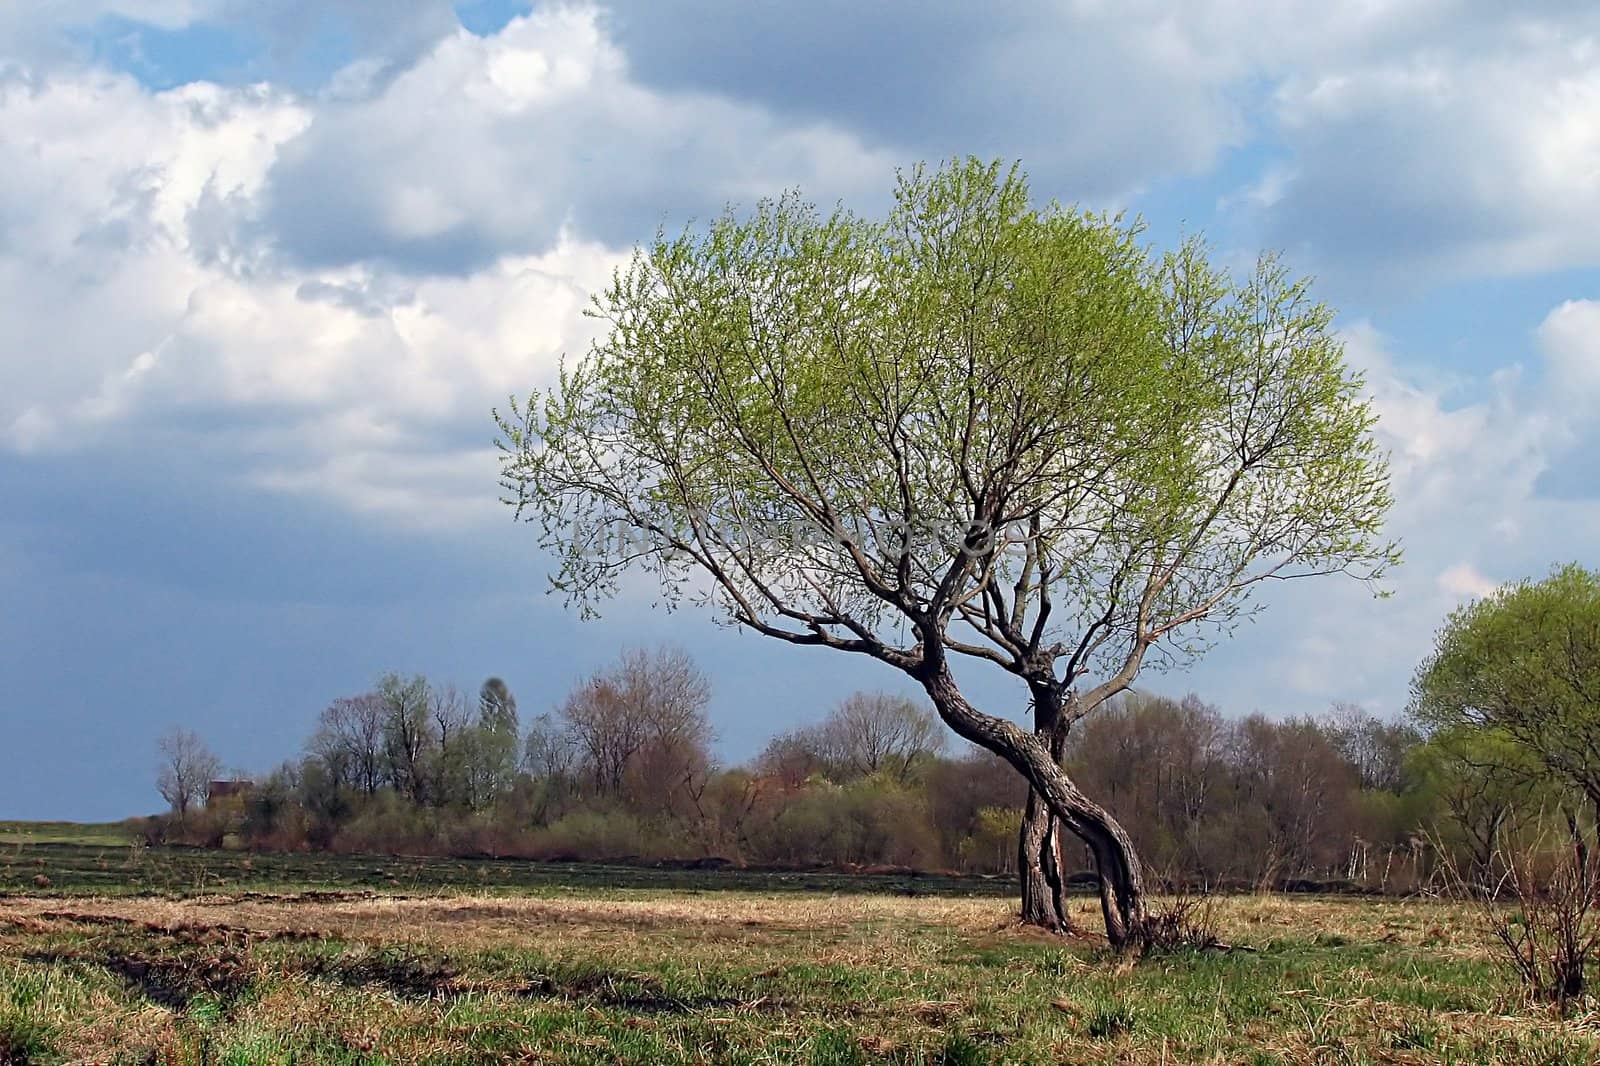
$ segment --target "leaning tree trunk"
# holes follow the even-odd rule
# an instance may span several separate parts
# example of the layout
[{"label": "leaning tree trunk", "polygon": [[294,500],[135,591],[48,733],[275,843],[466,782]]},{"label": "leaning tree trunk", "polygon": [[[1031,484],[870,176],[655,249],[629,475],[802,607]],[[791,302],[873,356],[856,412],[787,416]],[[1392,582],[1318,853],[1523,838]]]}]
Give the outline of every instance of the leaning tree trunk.
[{"label": "leaning tree trunk", "polygon": [[1108,941],[1119,948],[1141,939],[1148,921],[1141,865],[1130,838],[1110,813],[1083,794],[1060,765],[1046,739],[1020,729],[1015,723],[980,712],[965,699],[946,665],[941,663],[920,677],[941,718],[959,735],[1006,759],[1022,774],[1059,823],[1089,847],[1099,877],[1101,902]]}]

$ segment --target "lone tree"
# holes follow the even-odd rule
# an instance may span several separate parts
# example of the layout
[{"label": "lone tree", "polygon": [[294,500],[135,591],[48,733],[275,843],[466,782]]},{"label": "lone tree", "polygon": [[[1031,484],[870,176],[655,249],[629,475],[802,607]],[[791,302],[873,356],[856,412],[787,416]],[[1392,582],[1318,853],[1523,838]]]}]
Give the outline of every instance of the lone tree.
[{"label": "lone tree", "polygon": [[[545,393],[498,411],[503,484],[520,517],[536,522],[557,561],[552,583],[590,615],[630,569],[656,576],[669,603],[688,598],[711,607],[724,620],[776,639],[873,657],[916,679],[950,729],[1010,762],[1034,790],[1025,832],[1025,886],[1035,880],[1057,823],[1086,844],[1099,872],[1106,933],[1119,946],[1144,937],[1147,914],[1140,860],[1123,827],[1064,773],[1060,758],[1069,726],[1129,686],[1142,666],[1184,662],[1253,609],[1250,593],[1267,580],[1343,571],[1371,581],[1398,557],[1379,529],[1390,502],[1386,464],[1369,434],[1374,418],[1330,328],[1331,314],[1268,257],[1240,282],[1210,264],[1199,241],[1158,257],[1140,244],[1140,226],[1053,205],[1033,206],[1022,174],[972,160],[902,174],[887,219],[821,212],[793,194],[641,248],[594,305],[610,330]],[[1026,686],[1029,729],[972,704],[953,666],[964,659],[1001,668]],[[1058,925],[1053,893],[1043,882],[1028,887],[1033,918]]]}]

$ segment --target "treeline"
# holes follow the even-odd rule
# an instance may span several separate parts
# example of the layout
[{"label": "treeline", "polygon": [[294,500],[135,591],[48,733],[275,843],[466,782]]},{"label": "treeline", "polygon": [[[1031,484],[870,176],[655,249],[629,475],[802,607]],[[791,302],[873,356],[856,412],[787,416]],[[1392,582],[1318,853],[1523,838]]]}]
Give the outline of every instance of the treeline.
[{"label": "treeline", "polygon": [[[171,814],[145,822],[151,839],[260,849],[503,856],[552,860],[713,861],[766,866],[889,867],[999,874],[1014,872],[1025,787],[1016,771],[987,752],[946,750],[946,728],[919,702],[881,693],[858,693],[841,702],[820,724],[777,736],[746,766],[720,767],[712,752],[708,678],[681,651],[633,651],[577,685],[556,709],[523,722],[511,691],[493,678],[472,697],[423,677],[384,676],[370,692],[336,700],[324,710],[302,756],[244,787],[192,786],[187,799],[174,794],[172,765],[161,768]],[[1158,880],[1231,887],[1281,886],[1304,882],[1406,890],[1431,875],[1437,845],[1454,848],[1449,784],[1417,731],[1346,706],[1317,718],[1230,718],[1193,696],[1180,701],[1129,693],[1073,729],[1065,759],[1086,792],[1106,803],[1137,841]],[[189,750],[187,763],[215,767],[215,760]]]}]

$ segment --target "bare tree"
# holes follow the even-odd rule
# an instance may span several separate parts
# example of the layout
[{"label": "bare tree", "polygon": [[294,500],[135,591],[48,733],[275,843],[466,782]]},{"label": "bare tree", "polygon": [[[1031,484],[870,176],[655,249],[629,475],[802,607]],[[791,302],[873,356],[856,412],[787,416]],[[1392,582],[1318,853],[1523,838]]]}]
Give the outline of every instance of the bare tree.
[{"label": "bare tree", "polygon": [[573,734],[548,714],[540,714],[530,723],[524,744],[522,766],[525,772],[536,779],[561,779],[571,773],[575,757]]},{"label": "bare tree", "polygon": [[335,699],[320,715],[318,728],[308,745],[310,752],[319,757],[340,784],[353,788],[368,796],[375,794],[384,782],[385,721],[385,701],[377,692],[368,692],[357,696]]},{"label": "bare tree", "polygon": [[429,733],[427,744],[430,782],[428,797],[435,806],[474,805],[471,791],[474,775],[473,769],[477,756],[476,737],[465,699],[454,685],[430,685],[427,694]]},{"label": "bare tree", "polygon": [[1422,739],[1419,730],[1407,723],[1384,721],[1354,703],[1338,702],[1323,719],[1323,731],[1355,770],[1364,789],[1397,792],[1404,787],[1406,774],[1405,761],[1407,752]]},{"label": "bare tree", "polygon": [[761,777],[778,782],[786,790],[798,789],[814,776],[827,773],[827,762],[818,728],[807,728],[784,733],[772,738],[755,760],[755,769]]},{"label": "bare tree", "polygon": [[161,757],[157,777],[157,789],[181,822],[185,819],[191,806],[204,799],[209,782],[220,774],[222,763],[194,731],[175,726],[159,737],[158,748]]},{"label": "bare tree", "polygon": [[837,781],[883,773],[904,784],[916,768],[944,750],[945,739],[935,714],[912,700],[882,692],[858,692],[842,700],[820,723],[774,737],[758,761],[764,773],[795,785],[818,771]]},{"label": "bare tree", "polygon": [[563,703],[558,712],[574,742],[582,772],[596,792],[638,805],[670,801],[683,785],[708,768],[711,731],[705,711],[710,695],[709,682],[684,652],[670,649],[626,651],[618,664],[587,679]]},{"label": "bare tree", "polygon": [[391,673],[380,679],[375,691],[383,704],[385,777],[392,788],[415,803],[424,802],[428,787],[427,760],[430,740],[429,715],[430,687],[426,678],[419,675],[407,679]]}]

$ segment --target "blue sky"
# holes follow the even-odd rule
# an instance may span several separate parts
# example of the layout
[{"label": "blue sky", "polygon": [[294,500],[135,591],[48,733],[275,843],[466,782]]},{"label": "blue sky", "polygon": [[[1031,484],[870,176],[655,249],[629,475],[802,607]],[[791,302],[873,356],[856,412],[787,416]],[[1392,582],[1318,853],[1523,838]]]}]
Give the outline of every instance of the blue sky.
[{"label": "blue sky", "polygon": [[[885,203],[896,166],[963,153],[1020,159],[1040,196],[1144,214],[1157,242],[1200,229],[1232,260],[1277,248],[1337,307],[1350,361],[1366,370],[1400,494],[1392,525],[1408,553],[1387,600],[1333,580],[1275,590],[1266,617],[1184,674],[1143,679],[1154,691],[1197,691],[1229,712],[1312,713],[1346,700],[1392,715],[1439,619],[1462,599],[1568,559],[1598,566],[1600,402],[1600,15],[1589,4],[1424,0],[1347,5],[1239,0],[958,4],[817,2],[800,8],[700,0],[564,4],[199,0],[44,0],[0,7],[0,538],[0,818],[111,818],[154,808],[154,738],[170,723],[197,728],[230,764],[256,771],[293,754],[324,705],[395,668],[472,686],[491,673],[508,679],[526,714],[539,713],[623,645],[672,640],[694,652],[715,682],[713,714],[726,758],[746,758],[773,732],[817,717],[856,686],[899,686],[889,669],[721,631],[695,611],[665,615],[642,588],[584,624],[547,596],[533,537],[498,505],[490,407],[550,379],[562,353],[583,351],[592,334],[580,308],[637,239],[789,187],[872,211]],[[997,679],[973,678],[988,707],[1021,709],[1022,696]]]}]

